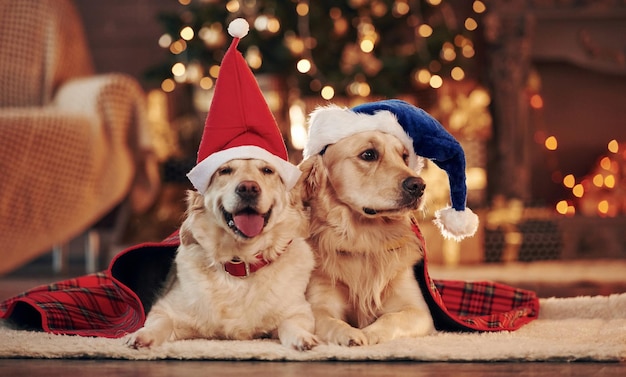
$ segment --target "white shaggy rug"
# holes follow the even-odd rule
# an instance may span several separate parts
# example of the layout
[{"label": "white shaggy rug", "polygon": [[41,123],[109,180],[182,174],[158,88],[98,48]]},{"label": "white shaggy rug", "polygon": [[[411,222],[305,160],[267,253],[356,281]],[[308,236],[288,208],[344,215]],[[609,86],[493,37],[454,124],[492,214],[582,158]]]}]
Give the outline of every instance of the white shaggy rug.
[{"label": "white shaggy rug", "polygon": [[220,341],[198,340],[173,342],[157,348],[148,350],[137,350],[126,347],[120,339],[91,338],[15,330],[9,328],[5,322],[0,321],[0,358],[80,358],[150,360],[161,359],[218,360],[313,361],[338,360],[364,361],[369,360],[461,361],[626,361],[626,293],[607,296],[541,299],[540,318],[514,332],[480,333],[440,333],[423,338],[399,340],[379,345],[351,348],[326,345],[321,345],[311,351],[301,352],[285,348],[276,341],[270,340],[240,341]]}]

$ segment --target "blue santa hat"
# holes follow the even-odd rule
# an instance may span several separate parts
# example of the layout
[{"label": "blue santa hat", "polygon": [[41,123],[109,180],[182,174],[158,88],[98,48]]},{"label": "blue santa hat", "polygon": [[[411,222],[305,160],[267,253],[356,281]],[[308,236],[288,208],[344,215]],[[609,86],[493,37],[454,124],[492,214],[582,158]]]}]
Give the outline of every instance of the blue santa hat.
[{"label": "blue santa hat", "polygon": [[437,211],[434,220],[444,236],[458,241],[475,233],[478,226],[478,216],[466,206],[466,196],[467,192],[465,172],[465,154],[459,142],[436,120],[423,110],[403,101],[394,99],[367,103],[349,109],[332,105],[318,108],[311,113],[309,124],[309,137],[303,153],[304,158],[320,153],[328,145],[333,144],[343,138],[357,133],[376,130],[394,135],[404,144],[411,155],[409,159],[409,166],[418,172],[422,169],[420,156],[429,159],[447,173],[449,179],[451,206]]}]

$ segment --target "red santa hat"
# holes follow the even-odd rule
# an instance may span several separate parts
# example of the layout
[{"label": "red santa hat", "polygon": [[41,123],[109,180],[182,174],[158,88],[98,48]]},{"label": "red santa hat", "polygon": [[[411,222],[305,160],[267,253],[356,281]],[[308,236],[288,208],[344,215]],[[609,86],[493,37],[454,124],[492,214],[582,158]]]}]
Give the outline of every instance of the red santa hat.
[{"label": "red santa hat", "polygon": [[213,96],[199,148],[196,165],[187,175],[194,187],[201,193],[205,192],[212,176],[221,165],[233,159],[261,159],[273,165],[289,190],[294,187],[301,173],[297,166],[288,162],[288,154],[280,130],[266,102],[255,78],[242,55],[237,49],[238,42],[249,32],[249,25],[244,19],[238,18],[229,23],[228,32],[234,38],[222,61]]}]

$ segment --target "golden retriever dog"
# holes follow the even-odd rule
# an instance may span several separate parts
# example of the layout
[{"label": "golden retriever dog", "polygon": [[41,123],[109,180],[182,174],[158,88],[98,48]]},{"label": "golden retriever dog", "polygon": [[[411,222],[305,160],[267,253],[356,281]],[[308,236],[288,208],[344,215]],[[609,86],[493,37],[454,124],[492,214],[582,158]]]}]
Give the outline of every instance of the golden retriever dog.
[{"label": "golden retriever dog", "polygon": [[307,298],[311,304],[316,321],[316,334],[321,341],[347,346],[371,345],[403,337],[423,336],[434,331],[433,321],[413,273],[413,267],[423,256],[421,243],[412,230],[413,213],[420,205],[426,184],[408,164],[409,154],[404,143],[391,134],[373,130],[350,135],[326,147],[323,152],[306,158],[299,166],[303,173],[303,200],[310,208],[310,242],[316,256],[316,266],[307,290]]},{"label": "golden retriever dog", "polygon": [[272,165],[260,159],[234,159],[220,166],[214,174],[204,195],[192,190],[188,194],[188,209],[180,230],[180,243],[168,284],[148,314],[145,325],[127,339],[127,344],[135,348],[156,346],[168,341],[196,338],[244,340],[269,337],[278,338],[283,345],[299,350],[308,350],[319,343],[314,335],[314,318],[309,304],[305,298],[305,290],[315,261],[312,250],[305,240],[308,233],[306,217],[300,200],[293,190],[288,192]]}]

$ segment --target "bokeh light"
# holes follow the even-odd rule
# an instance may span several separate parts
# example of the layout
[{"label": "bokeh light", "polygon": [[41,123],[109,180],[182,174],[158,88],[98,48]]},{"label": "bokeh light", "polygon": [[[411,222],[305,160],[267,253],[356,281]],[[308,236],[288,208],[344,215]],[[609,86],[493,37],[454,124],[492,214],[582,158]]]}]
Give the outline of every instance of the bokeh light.
[{"label": "bokeh light", "polygon": [[546,148],[547,149],[552,151],[557,150],[558,146],[558,142],[555,136],[550,136],[548,137],[547,137],[544,143],[544,144]]}]

